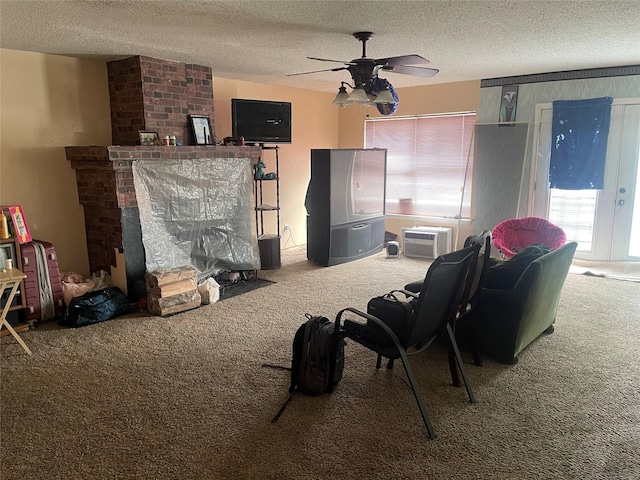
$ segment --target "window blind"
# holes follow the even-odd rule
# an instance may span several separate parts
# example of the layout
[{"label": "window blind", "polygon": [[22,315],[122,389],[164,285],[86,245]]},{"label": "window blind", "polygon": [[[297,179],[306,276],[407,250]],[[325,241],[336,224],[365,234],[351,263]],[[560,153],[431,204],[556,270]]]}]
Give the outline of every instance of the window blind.
[{"label": "window blind", "polygon": [[[473,167],[473,153],[470,149],[475,121],[475,113],[431,116],[407,117],[388,119],[374,119],[365,121],[365,148],[387,148],[387,158],[386,212],[392,214],[409,214],[438,217],[456,217],[461,213],[462,218],[469,218],[471,205],[471,182]],[[460,212],[461,198],[469,154],[469,168],[463,204]]]}]

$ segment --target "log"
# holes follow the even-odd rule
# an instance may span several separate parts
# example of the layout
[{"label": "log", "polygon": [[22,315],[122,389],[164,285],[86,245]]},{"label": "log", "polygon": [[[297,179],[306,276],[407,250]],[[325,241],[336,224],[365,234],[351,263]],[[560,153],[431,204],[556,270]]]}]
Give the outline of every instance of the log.
[{"label": "log", "polygon": [[197,282],[195,278],[189,278],[187,279],[181,280],[174,282],[161,285],[152,288],[147,290],[147,293],[153,295],[157,297],[168,297],[182,293],[191,291],[197,288]]},{"label": "log", "polygon": [[148,273],[145,276],[147,291],[166,284],[173,283],[189,279],[197,283],[197,273],[196,269],[190,266],[182,266],[184,267],[166,268],[158,269]]},{"label": "log", "polygon": [[160,316],[164,316],[177,313],[199,307],[201,304],[201,296],[197,288],[190,291],[184,292],[174,295],[166,297],[161,297],[151,294],[147,294],[147,308],[150,313]]}]

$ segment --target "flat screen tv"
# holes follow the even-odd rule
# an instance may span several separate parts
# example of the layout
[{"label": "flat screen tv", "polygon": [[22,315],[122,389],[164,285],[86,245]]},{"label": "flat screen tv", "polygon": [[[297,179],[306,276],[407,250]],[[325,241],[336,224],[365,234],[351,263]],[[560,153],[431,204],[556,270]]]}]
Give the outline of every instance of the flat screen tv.
[{"label": "flat screen tv", "polygon": [[232,136],[237,137],[243,137],[245,143],[270,144],[276,144],[291,143],[291,102],[286,102],[231,98],[232,112]]}]

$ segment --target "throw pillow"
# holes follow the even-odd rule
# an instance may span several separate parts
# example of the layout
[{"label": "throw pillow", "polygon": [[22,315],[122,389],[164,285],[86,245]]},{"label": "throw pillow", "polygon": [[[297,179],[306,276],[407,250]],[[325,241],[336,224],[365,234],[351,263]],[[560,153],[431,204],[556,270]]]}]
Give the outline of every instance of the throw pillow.
[{"label": "throw pillow", "polygon": [[540,244],[534,244],[523,249],[510,259],[499,263],[490,267],[487,271],[483,285],[484,288],[505,290],[511,290],[519,278],[529,265],[532,262],[538,258],[550,252],[550,247]]}]

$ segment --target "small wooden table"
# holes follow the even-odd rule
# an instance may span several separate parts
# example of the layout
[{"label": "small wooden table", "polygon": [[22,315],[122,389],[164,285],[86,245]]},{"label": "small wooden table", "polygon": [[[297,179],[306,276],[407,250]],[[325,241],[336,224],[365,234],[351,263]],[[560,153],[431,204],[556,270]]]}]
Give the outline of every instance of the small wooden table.
[{"label": "small wooden table", "polygon": [[13,284],[6,302],[0,314],[0,328],[4,325],[26,352],[30,355],[33,353],[31,351],[10,324],[6,318],[16,293],[20,285],[20,281],[27,277],[21,270],[14,268],[10,269],[0,268],[0,297],[9,284]]}]

